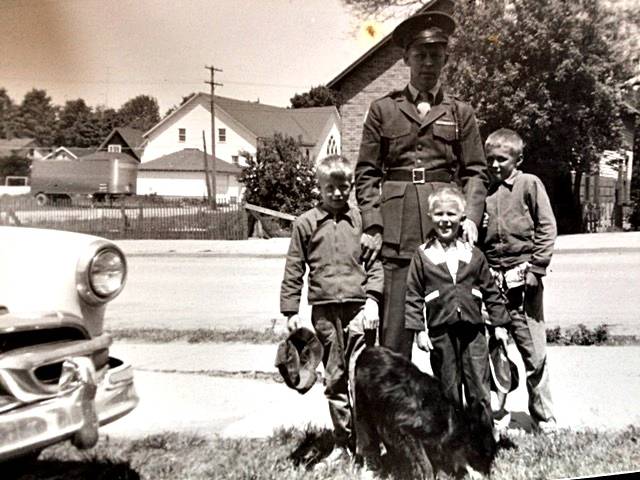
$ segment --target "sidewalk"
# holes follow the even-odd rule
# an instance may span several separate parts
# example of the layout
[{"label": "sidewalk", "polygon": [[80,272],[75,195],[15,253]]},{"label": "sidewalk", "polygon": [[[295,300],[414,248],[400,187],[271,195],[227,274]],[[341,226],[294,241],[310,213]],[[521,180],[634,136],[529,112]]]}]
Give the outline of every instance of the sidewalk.
[{"label": "sidewalk", "polygon": [[[330,419],[321,384],[317,384],[304,396],[275,381],[223,377],[220,372],[274,372],[275,345],[215,344],[140,344],[119,342],[112,347],[111,354],[134,364],[136,386],[141,399],[138,408],[122,419],[104,428],[103,432],[108,435],[134,437],[167,431],[195,432],[204,435],[216,434],[229,437],[265,437],[271,435],[274,428],[295,426],[301,428],[308,424],[330,427]],[[549,347],[549,359],[552,387],[559,427],[575,429],[620,429],[640,422],[640,413],[635,403],[640,397],[640,347]],[[507,407],[514,412],[512,427],[528,428],[527,403],[524,368],[516,351],[510,351],[520,370],[521,386],[509,396]],[[414,361],[422,369],[428,371],[428,355],[415,350]]]},{"label": "sidewalk", "polygon": [[[235,241],[217,240],[119,240],[115,242],[122,248],[126,255],[138,256],[163,254],[172,255],[206,255],[229,256],[258,256],[273,257],[286,256],[290,238],[273,238],[271,239],[252,239]],[[640,250],[640,232],[616,232],[614,233],[604,233],[564,235],[558,237],[555,247],[555,252],[572,253],[586,253],[592,251],[614,251],[622,249]]]}]

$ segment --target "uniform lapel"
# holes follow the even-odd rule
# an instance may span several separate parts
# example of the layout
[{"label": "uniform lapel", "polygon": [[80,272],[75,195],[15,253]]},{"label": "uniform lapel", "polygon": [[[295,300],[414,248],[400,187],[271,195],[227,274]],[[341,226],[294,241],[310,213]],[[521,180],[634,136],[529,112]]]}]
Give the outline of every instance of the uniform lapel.
[{"label": "uniform lapel", "polygon": [[421,129],[424,128],[435,121],[437,119],[444,115],[447,111],[447,107],[444,103],[440,103],[440,104],[432,106],[427,114],[422,121],[420,127]]},{"label": "uniform lapel", "polygon": [[421,121],[422,121],[415,105],[410,98],[410,94],[407,86],[403,91],[403,95],[398,97],[398,101],[397,99],[399,109],[406,115],[420,125]]}]

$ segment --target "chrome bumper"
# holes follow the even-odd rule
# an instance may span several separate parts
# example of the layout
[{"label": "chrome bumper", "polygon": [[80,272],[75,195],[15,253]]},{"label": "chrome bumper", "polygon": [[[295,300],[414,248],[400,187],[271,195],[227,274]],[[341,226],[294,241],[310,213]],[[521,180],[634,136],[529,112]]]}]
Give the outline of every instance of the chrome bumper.
[{"label": "chrome bumper", "polygon": [[89,362],[82,362],[82,357],[75,357],[74,372],[64,392],[46,399],[26,404],[22,404],[0,414],[0,461],[38,449],[69,438],[80,448],[91,447],[97,440],[97,426],[109,423],[125,415],[135,408],[138,402],[133,382],[133,368],[110,356],[108,366],[97,372],[93,370]]}]

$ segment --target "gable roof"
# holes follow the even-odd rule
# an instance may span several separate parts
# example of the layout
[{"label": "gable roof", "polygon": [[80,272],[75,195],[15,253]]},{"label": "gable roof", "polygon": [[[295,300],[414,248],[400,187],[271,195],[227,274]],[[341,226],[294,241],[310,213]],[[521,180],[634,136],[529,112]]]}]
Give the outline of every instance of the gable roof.
[{"label": "gable roof", "polygon": [[[150,161],[143,163],[139,166],[139,171],[177,171],[204,172],[204,166],[203,151],[195,148],[188,148],[183,150],[171,153]],[[239,166],[226,162],[216,157],[216,171],[221,173],[240,174],[242,170]],[[210,154],[206,154],[210,166],[212,158]]]},{"label": "gable roof", "polygon": [[95,152],[95,148],[75,147],[70,147],[60,146],[45,156],[42,160],[47,160],[51,158],[56,156],[60,152],[65,151],[71,156],[77,159],[78,158],[88,155]]},{"label": "gable roof", "polygon": [[13,138],[11,139],[0,139],[0,155],[11,155],[12,151],[17,150],[28,148],[36,141],[32,138]]},{"label": "gable roof", "polygon": [[136,158],[139,160],[144,149],[143,146],[145,139],[142,131],[129,127],[115,127],[98,148],[98,150],[106,149],[113,137],[119,135],[127,145]]},{"label": "gable roof", "polygon": [[[223,111],[257,137],[269,137],[276,133],[286,134],[296,139],[300,139],[303,145],[312,146],[320,141],[319,137],[330,118],[334,116],[337,122],[339,115],[337,110],[334,106],[296,109],[291,109],[219,96],[215,95],[215,108]],[[145,138],[162,125],[167,122],[180,111],[190,106],[195,102],[199,102],[210,112],[210,94],[200,92],[195,94],[183,104],[144,134]]]}]

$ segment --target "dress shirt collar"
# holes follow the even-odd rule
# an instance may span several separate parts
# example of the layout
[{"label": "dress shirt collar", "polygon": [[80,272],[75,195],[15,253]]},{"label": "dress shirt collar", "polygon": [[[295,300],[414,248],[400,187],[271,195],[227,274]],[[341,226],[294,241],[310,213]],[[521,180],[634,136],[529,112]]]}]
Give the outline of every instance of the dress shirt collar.
[{"label": "dress shirt collar", "polygon": [[[409,82],[408,87],[411,97],[411,99],[415,104],[421,92],[416,88]],[[431,95],[430,102],[432,104],[437,94],[440,89],[440,81],[438,81],[434,87],[428,92]]]}]

